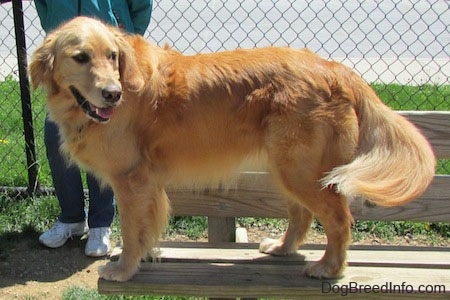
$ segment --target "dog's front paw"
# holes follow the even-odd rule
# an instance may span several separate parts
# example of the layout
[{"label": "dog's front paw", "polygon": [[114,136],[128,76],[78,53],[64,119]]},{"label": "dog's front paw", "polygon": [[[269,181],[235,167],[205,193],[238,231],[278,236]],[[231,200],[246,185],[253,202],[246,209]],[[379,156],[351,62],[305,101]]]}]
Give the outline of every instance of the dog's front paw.
[{"label": "dog's front paw", "polygon": [[305,267],[304,272],[305,275],[311,277],[319,279],[331,279],[341,277],[344,270],[344,265],[336,265],[323,261],[317,261],[319,262],[310,263]]},{"label": "dog's front paw", "polygon": [[103,266],[100,266],[98,270],[99,276],[104,279],[114,281],[126,281],[130,279],[137,271],[137,268],[128,270],[122,266],[119,262],[110,262]]},{"label": "dog's front paw", "polygon": [[260,243],[259,250],[262,253],[273,255],[276,256],[286,256],[291,254],[295,252],[297,250],[288,249],[282,240],[270,239],[271,238],[266,238]]}]

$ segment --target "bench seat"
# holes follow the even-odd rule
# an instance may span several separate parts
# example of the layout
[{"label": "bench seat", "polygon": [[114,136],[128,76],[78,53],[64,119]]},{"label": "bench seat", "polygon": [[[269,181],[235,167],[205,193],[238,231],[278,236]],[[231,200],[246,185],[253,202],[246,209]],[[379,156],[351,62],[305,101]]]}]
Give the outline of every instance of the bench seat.
[{"label": "bench seat", "polygon": [[[99,292],[105,294],[126,294],[133,295],[148,294],[157,295],[250,298],[268,297],[273,298],[296,298],[302,296],[326,297],[332,295],[355,294],[365,294],[370,290],[372,296],[384,296],[388,291],[391,295],[412,297],[421,296],[426,289],[435,291],[429,297],[449,296],[450,290],[450,249],[429,247],[363,246],[352,246],[348,252],[348,266],[343,277],[336,280],[318,280],[302,276],[302,270],[306,263],[320,259],[324,252],[324,245],[304,245],[295,256],[275,257],[259,253],[257,244],[247,243],[231,243],[217,244],[182,242],[167,242],[162,244],[160,262],[144,262],[139,271],[129,282],[115,282],[99,279],[98,286]],[[116,247],[113,256],[117,256],[121,249]]]}]

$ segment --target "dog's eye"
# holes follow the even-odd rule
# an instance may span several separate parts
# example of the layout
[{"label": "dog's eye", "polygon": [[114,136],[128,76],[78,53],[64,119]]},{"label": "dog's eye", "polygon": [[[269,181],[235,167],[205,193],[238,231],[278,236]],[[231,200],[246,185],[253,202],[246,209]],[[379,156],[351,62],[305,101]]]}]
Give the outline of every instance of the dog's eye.
[{"label": "dog's eye", "polygon": [[112,52],[110,55],[110,59],[114,61],[117,59],[117,52]]},{"label": "dog's eye", "polygon": [[82,64],[86,63],[90,61],[90,58],[88,54],[83,52],[77,54],[72,57],[76,62]]}]

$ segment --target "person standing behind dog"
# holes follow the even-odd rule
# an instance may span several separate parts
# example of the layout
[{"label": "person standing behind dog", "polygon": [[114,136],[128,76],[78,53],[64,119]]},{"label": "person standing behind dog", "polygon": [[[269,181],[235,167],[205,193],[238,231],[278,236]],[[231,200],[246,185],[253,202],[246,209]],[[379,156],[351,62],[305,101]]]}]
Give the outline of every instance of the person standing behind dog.
[{"label": "person standing behind dog", "polygon": [[[102,188],[97,180],[91,175],[87,173],[87,183],[89,190],[89,209],[86,223],[85,200],[80,170],[75,166],[69,166],[59,150],[60,144],[60,138],[57,125],[46,117],[44,132],[44,138],[47,154],[56,195],[61,208],[61,212],[56,223],[39,237],[40,242],[50,248],[57,248],[63,246],[69,238],[89,233],[85,249],[85,255],[97,257],[106,255],[110,249],[110,237],[111,231],[110,227],[114,217],[113,191],[109,188]],[[35,4],[42,27],[48,33],[63,23],[79,15],[94,17],[119,28],[129,33],[135,33],[143,35],[149,24],[151,16],[153,0],[35,0]]]}]

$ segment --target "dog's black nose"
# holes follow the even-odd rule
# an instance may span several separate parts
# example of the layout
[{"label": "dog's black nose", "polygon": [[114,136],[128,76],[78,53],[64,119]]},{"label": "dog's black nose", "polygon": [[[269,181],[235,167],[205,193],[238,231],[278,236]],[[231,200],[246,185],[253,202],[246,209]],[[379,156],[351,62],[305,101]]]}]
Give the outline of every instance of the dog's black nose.
[{"label": "dog's black nose", "polygon": [[111,84],[102,89],[102,95],[106,102],[110,103],[114,103],[120,100],[122,92],[121,88],[119,86],[112,84]]}]

